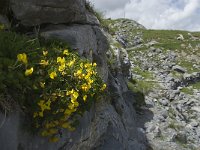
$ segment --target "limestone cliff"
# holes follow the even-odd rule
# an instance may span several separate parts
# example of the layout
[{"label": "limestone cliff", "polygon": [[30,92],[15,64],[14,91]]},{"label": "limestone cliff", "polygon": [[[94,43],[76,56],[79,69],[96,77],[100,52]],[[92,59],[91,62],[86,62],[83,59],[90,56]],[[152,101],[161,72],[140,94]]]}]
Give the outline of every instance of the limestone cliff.
[{"label": "limestone cliff", "polygon": [[[97,19],[86,7],[86,1],[84,0],[30,0],[10,0],[8,5],[9,11],[9,19],[13,26],[24,33],[29,29],[29,32],[39,35],[40,38],[47,39],[57,38],[62,40],[67,43],[82,56],[96,62],[99,66],[98,71],[104,81],[106,81],[108,85],[109,93],[106,97],[102,97],[100,101],[96,102],[90,111],[84,114],[80,119],[80,125],[76,131],[74,132],[63,133],[61,141],[55,144],[51,144],[41,137],[30,135],[27,131],[22,129],[21,125],[26,122],[23,112],[19,109],[8,115],[0,114],[0,120],[4,122],[0,128],[0,144],[2,150],[42,150],[46,149],[51,150],[95,150],[143,150],[147,149],[147,143],[143,129],[137,127],[136,123],[137,121],[134,106],[135,102],[133,93],[128,90],[125,80],[129,73],[130,63],[126,56],[127,52],[123,49],[112,47],[115,51],[114,53],[109,48],[108,40],[106,39],[111,35],[106,34],[101,28]],[[108,65],[106,53],[114,54],[111,56],[117,63],[113,66],[112,62]],[[6,16],[4,12],[4,18]]]}]

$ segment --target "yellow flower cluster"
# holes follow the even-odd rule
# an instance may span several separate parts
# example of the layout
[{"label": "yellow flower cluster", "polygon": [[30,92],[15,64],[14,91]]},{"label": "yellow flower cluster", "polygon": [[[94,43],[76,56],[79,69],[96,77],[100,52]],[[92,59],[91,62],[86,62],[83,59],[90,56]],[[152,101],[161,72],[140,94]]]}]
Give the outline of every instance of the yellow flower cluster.
[{"label": "yellow flower cluster", "polygon": [[38,105],[40,108],[40,112],[37,113],[36,111],[34,114],[34,118],[38,116],[43,117],[44,115],[44,111],[46,110],[50,110],[51,109],[50,104],[51,106],[51,102],[49,99],[46,103],[44,100],[40,100],[38,103]]},{"label": "yellow flower cluster", "polygon": [[49,74],[49,75],[51,79],[55,79],[56,76],[57,78],[57,73],[54,71]]},{"label": "yellow flower cluster", "polygon": [[[20,54],[17,55],[17,59],[20,63],[21,62],[26,65],[27,68],[28,60],[27,55],[24,53]],[[30,68],[25,70],[25,76],[29,76],[33,73],[34,69],[33,67]]]},{"label": "yellow flower cluster", "polygon": [[28,62],[27,57],[28,56],[24,53],[20,54],[17,55],[17,60],[24,63],[25,64],[29,63]]},{"label": "yellow flower cluster", "polygon": [[25,76],[28,76],[32,74],[33,72],[33,67],[31,67],[31,68],[26,70],[25,72]]},{"label": "yellow flower cluster", "polygon": [[55,142],[59,141],[58,132],[60,128],[65,128],[71,131],[76,130],[73,126],[73,121],[77,119],[75,117],[79,114],[84,112],[98,96],[101,96],[102,92],[106,89],[106,85],[98,75],[96,69],[97,65],[96,63],[92,63],[85,59],[81,59],[77,54],[69,52],[68,48],[64,50],[56,49],[56,53],[51,53],[51,51],[43,50],[40,57],[38,59],[38,63],[31,64],[31,58],[29,58],[29,63],[28,62],[27,55],[24,53],[17,56],[18,61],[26,65],[26,68],[30,64],[32,67],[27,68],[24,75],[29,76],[34,72],[34,89],[40,90],[40,94],[35,102],[35,110],[33,113],[34,120],[36,121],[36,126],[41,129],[41,135],[48,137],[50,142]]}]

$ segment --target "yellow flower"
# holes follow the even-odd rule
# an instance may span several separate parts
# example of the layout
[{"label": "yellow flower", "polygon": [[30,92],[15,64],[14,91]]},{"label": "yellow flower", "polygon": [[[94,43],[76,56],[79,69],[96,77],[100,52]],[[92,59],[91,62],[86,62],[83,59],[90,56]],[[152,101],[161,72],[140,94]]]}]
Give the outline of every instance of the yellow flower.
[{"label": "yellow flower", "polygon": [[24,63],[25,64],[29,63],[28,62],[27,57],[28,56],[24,53],[20,54],[17,55],[17,60]]},{"label": "yellow flower", "polygon": [[33,67],[31,68],[26,70],[25,72],[25,76],[29,76],[30,75],[33,73]]},{"label": "yellow flower", "polygon": [[88,84],[90,84],[94,83],[94,80],[89,79],[88,82]]},{"label": "yellow flower", "polygon": [[87,97],[87,95],[84,95],[83,100],[86,101]]},{"label": "yellow flower", "polygon": [[72,96],[76,99],[78,98],[79,94],[80,93],[74,92]]},{"label": "yellow flower", "polygon": [[96,71],[92,71],[92,74],[96,75],[98,73]]},{"label": "yellow flower", "polygon": [[[76,92],[71,93],[73,92],[70,93],[71,97],[71,102],[74,104],[78,102],[76,101],[79,95],[79,94],[80,93]],[[69,93],[68,92],[68,94],[69,94]]]},{"label": "yellow flower", "polygon": [[49,134],[52,135],[58,133],[58,129],[52,128],[50,129],[49,130]]},{"label": "yellow flower", "polygon": [[65,62],[65,58],[63,57],[64,58],[58,57],[57,58],[57,63],[64,64]]},{"label": "yellow flower", "polygon": [[70,103],[68,106],[69,109],[73,112],[77,111],[76,110],[76,107],[80,106],[79,105],[79,103],[77,102],[73,103]]},{"label": "yellow flower", "polygon": [[45,124],[45,128],[48,128],[46,129],[52,128],[58,125],[59,124],[58,121],[51,121],[53,122],[48,122]]},{"label": "yellow flower", "polygon": [[74,89],[70,90],[72,91],[67,91],[66,95],[68,95],[66,96],[70,95],[74,93]]},{"label": "yellow flower", "polygon": [[69,53],[67,49],[63,51],[64,56],[65,55],[69,55]]},{"label": "yellow flower", "polygon": [[55,79],[53,78],[57,77],[57,73],[54,71],[49,74],[49,75],[51,79]]},{"label": "yellow flower", "polygon": [[40,65],[46,66],[50,63],[49,62],[45,60],[41,60]]},{"label": "yellow flower", "polygon": [[88,63],[83,66],[86,68],[90,67],[89,66],[89,63]]},{"label": "yellow flower", "polygon": [[82,84],[84,85],[81,86],[82,90],[87,92],[91,87],[91,85]]},{"label": "yellow flower", "polygon": [[63,72],[65,69],[65,64],[63,64],[59,66],[58,70],[61,72]]},{"label": "yellow flower", "polygon": [[71,61],[67,64],[70,68],[73,64],[74,66],[75,61],[73,60],[74,61]]},{"label": "yellow flower", "polygon": [[80,63],[80,67],[83,68],[83,63]]},{"label": "yellow flower", "polygon": [[63,71],[62,74],[63,76],[66,75],[66,72]]},{"label": "yellow flower", "polygon": [[71,127],[68,127],[69,132],[70,131],[74,131],[75,129],[76,128],[69,126]]},{"label": "yellow flower", "polygon": [[90,78],[92,74],[90,73],[88,73],[85,77],[86,80],[92,80]]},{"label": "yellow flower", "polygon": [[69,128],[70,126],[70,124],[66,122],[62,124],[61,127],[64,128]]},{"label": "yellow flower", "polygon": [[82,70],[80,69],[79,71],[78,69],[76,73],[74,73],[74,76],[80,76],[82,74]]},{"label": "yellow flower", "polygon": [[46,56],[48,53],[48,51],[43,51],[43,55]]},{"label": "yellow flower", "polygon": [[43,111],[41,111],[40,113],[39,111],[39,116],[42,117],[43,117]]},{"label": "yellow flower", "polygon": [[41,136],[45,137],[49,136],[48,131],[45,130],[41,132]]},{"label": "yellow flower", "polygon": [[50,138],[49,141],[53,143],[60,141],[59,140],[59,138],[54,136]]},{"label": "yellow flower", "polygon": [[45,105],[45,109],[50,110],[51,109],[50,104],[51,106],[51,102],[52,101],[48,100]]},{"label": "yellow flower", "polygon": [[66,109],[64,113],[66,115],[70,115],[74,112],[72,112],[71,109]]},{"label": "yellow flower", "polygon": [[107,86],[108,85],[104,84],[103,85],[101,89],[101,91],[105,90]]},{"label": "yellow flower", "polygon": [[96,67],[98,65],[95,63],[93,63],[93,66]]},{"label": "yellow flower", "polygon": [[38,102],[38,106],[39,105],[42,112],[44,112],[44,110],[50,110],[51,108],[50,109],[51,101],[49,99],[45,104],[45,101],[44,100],[40,100],[40,102]]},{"label": "yellow flower", "polygon": [[39,115],[37,114],[39,113],[35,112],[34,111],[33,118],[35,118]]}]

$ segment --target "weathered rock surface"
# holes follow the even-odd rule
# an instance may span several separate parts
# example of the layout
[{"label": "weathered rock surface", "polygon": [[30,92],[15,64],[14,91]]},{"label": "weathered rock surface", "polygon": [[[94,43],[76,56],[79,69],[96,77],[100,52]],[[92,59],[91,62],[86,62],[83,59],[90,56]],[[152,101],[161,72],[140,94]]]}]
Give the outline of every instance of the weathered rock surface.
[{"label": "weathered rock surface", "polygon": [[26,26],[34,26],[49,23],[55,24],[64,23],[68,24],[70,23],[91,24],[99,24],[97,18],[88,11],[85,6],[85,0],[47,0],[43,1],[37,0],[10,0],[12,10],[16,19],[20,21],[20,23]]},{"label": "weathered rock surface", "polygon": [[[63,131],[61,139],[57,144],[49,144],[46,139],[29,134],[29,133],[23,125],[26,125],[26,118],[23,112],[17,111],[12,114],[6,116],[5,120],[0,128],[0,144],[2,150],[13,150],[17,149],[32,150],[42,150],[46,149],[53,150],[59,149],[60,150],[110,150],[114,149],[123,150],[146,150],[148,146],[144,130],[137,126],[137,117],[134,105],[135,103],[134,96],[128,89],[125,81],[127,76],[129,76],[130,61],[128,59],[128,55],[126,50],[122,48],[118,48],[114,47],[115,51],[114,53],[110,52],[107,40],[105,34],[98,25],[98,22],[93,15],[89,14],[85,7],[85,1],[79,0],[74,1],[70,0],[50,1],[46,0],[42,1],[37,1],[11,0],[11,8],[19,24],[26,26],[32,26],[45,24],[45,27],[40,27],[40,37],[47,39],[57,38],[66,42],[83,57],[87,57],[91,60],[96,62],[99,67],[98,71],[102,78],[107,82],[109,91],[108,95],[107,95],[93,105],[92,109],[84,114],[80,119],[80,124],[76,131],[74,132]],[[116,61],[116,64],[107,64],[106,52],[114,54],[112,57]],[[5,114],[0,114],[0,121],[4,120]],[[133,96],[127,96],[128,93]],[[115,67],[115,71],[111,70]]]},{"label": "weathered rock surface", "polygon": [[[200,81],[199,77],[200,73],[200,48],[198,43],[200,40],[200,34],[196,33],[190,33],[178,31],[152,30],[145,30],[145,28],[132,26],[128,23],[122,24],[125,20],[124,19],[108,20],[110,24],[109,26],[116,32],[112,34],[112,38],[116,39],[128,53],[129,60],[131,65],[131,71],[129,83],[129,89],[133,91],[139,91],[145,95],[141,100],[144,98],[146,104],[137,109],[137,126],[143,129],[147,136],[147,140],[153,149],[158,150],[198,150],[200,145],[199,134],[200,99]],[[133,103],[137,104],[139,102],[135,99]],[[114,42],[110,45],[116,45]]]},{"label": "weathered rock surface", "polygon": [[5,30],[6,29],[10,28],[10,23],[7,17],[0,14],[0,24],[4,25]]}]

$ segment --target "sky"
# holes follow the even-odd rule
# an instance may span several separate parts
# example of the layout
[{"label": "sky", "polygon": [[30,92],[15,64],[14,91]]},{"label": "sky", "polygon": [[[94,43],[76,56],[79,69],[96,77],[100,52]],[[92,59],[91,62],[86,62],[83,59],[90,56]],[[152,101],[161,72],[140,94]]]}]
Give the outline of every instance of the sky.
[{"label": "sky", "polygon": [[104,13],[107,18],[127,18],[135,20],[149,29],[172,29],[183,30],[196,31],[200,31],[200,0],[90,0],[93,5],[94,5],[96,9]]}]

